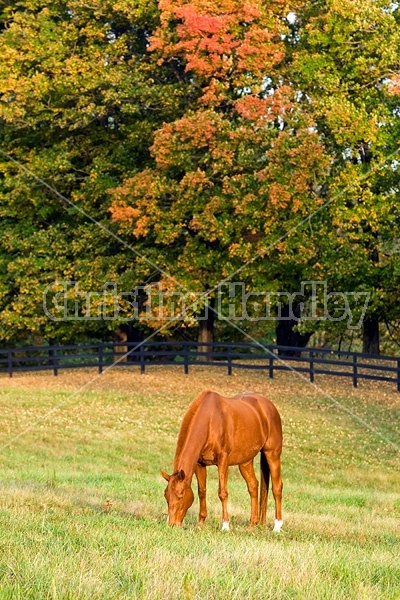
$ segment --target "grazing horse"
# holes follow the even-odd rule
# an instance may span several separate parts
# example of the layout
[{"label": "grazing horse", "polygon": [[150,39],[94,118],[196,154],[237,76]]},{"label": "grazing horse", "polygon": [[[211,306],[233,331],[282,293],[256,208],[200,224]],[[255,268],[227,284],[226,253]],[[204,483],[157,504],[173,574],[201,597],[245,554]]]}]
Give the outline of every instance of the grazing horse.
[{"label": "grazing horse", "polygon": [[[229,530],[229,518],[227,510],[228,493],[227,489],[228,467],[237,464],[246,482],[251,500],[251,514],[250,527],[255,526],[259,520],[259,509],[261,523],[265,524],[270,474],[272,481],[272,488],[275,501],[275,518],[274,531],[280,531],[283,522],[281,507],[282,487],[281,470],[282,430],[280,416],[275,406],[261,394],[245,393],[230,398],[226,398],[215,392],[207,391],[201,393],[190,405],[183,419],[179,433],[174,462],[174,471],[172,475],[160,471],[168,483],[164,494],[168,504],[168,524],[180,526],[194,499],[191,485],[193,474],[197,477],[200,506],[198,525],[202,526],[207,516],[206,501],[206,466],[217,465],[219,477],[219,488],[218,492],[222,505],[222,530]],[[258,482],[254,471],[253,460],[259,452],[261,461],[261,485],[258,511]]]}]

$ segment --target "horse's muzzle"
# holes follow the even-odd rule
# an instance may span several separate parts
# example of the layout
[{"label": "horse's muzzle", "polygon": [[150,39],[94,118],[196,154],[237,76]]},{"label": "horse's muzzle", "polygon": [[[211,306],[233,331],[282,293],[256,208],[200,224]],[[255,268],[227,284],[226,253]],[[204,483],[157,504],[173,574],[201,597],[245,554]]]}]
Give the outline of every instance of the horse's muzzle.
[{"label": "horse's muzzle", "polygon": [[167,517],[167,522],[168,526],[173,527],[181,527],[183,522],[184,521],[179,521],[170,519],[169,514]]}]

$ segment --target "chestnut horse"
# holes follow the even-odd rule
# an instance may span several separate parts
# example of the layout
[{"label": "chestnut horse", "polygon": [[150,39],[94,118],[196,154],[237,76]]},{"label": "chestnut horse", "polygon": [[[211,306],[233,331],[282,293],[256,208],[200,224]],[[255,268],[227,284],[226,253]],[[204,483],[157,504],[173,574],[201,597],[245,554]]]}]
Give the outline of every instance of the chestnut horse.
[{"label": "chestnut horse", "polygon": [[[227,489],[228,467],[237,464],[246,482],[251,500],[251,512],[250,527],[255,526],[259,520],[259,510],[261,523],[265,524],[270,474],[272,481],[272,488],[275,501],[275,518],[274,531],[280,531],[283,522],[281,507],[282,488],[281,469],[282,431],[280,415],[273,403],[260,394],[244,393],[227,399],[214,391],[203,391],[190,405],[183,419],[179,433],[174,462],[174,473],[169,475],[161,471],[168,484],[164,494],[168,504],[168,525],[181,525],[187,511],[193,503],[194,497],[191,487],[193,473],[197,477],[200,506],[198,525],[202,525],[207,517],[206,500],[206,466],[217,465],[219,477],[219,488],[218,492],[222,505],[222,530],[229,530],[229,518],[227,510],[228,493]],[[253,460],[259,452],[261,463],[261,485],[258,511],[258,482],[254,471]]]}]

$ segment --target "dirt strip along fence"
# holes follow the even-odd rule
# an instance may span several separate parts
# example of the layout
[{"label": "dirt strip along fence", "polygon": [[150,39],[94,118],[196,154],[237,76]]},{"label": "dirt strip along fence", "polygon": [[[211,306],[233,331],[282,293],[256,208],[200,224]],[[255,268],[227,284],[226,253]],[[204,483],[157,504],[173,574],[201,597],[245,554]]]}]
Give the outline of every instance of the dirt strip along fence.
[{"label": "dirt strip along fence", "polygon": [[137,365],[142,373],[152,365],[182,365],[185,374],[188,374],[191,366],[210,366],[224,368],[230,376],[234,369],[249,369],[265,371],[271,379],[277,371],[287,371],[294,370],[303,374],[313,383],[316,376],[321,375],[350,378],[355,388],[361,379],[392,382],[400,392],[400,357],[390,356],[374,356],[367,354],[318,348],[299,348],[271,345],[266,346],[254,343],[237,343],[217,342],[210,344],[191,341],[146,341],[141,343],[111,342],[57,346],[37,346],[0,349],[0,373],[5,373],[12,377],[14,373],[22,372],[51,370],[57,377],[59,370],[87,367],[96,367],[100,373],[112,366],[132,366]]}]

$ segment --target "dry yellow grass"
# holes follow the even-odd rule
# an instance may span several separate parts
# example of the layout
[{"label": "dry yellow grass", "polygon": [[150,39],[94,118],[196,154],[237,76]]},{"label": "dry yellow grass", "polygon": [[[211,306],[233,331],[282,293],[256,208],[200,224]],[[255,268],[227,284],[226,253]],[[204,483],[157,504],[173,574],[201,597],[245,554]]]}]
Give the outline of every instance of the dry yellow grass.
[{"label": "dry yellow grass", "polygon": [[360,381],[358,388],[353,388],[350,380],[337,377],[318,376],[314,385],[295,372],[276,373],[271,380],[266,372],[246,370],[235,370],[231,377],[226,374],[225,370],[217,367],[203,367],[191,366],[189,375],[185,375],[181,366],[154,366],[148,367],[145,374],[140,374],[138,367],[120,367],[116,366],[99,375],[95,369],[61,370],[57,378],[48,372],[18,373],[11,378],[5,375],[0,376],[0,388],[66,391],[74,392],[82,388],[89,390],[116,391],[126,393],[144,392],[147,386],[153,392],[164,394],[171,392],[175,394],[194,397],[204,389],[215,389],[226,395],[231,395],[246,390],[258,391],[267,395],[282,396],[295,393],[305,394],[311,398],[319,398],[324,394],[339,399],[343,397],[359,398],[369,402],[375,402],[400,407],[400,395],[392,384],[383,382]]}]

